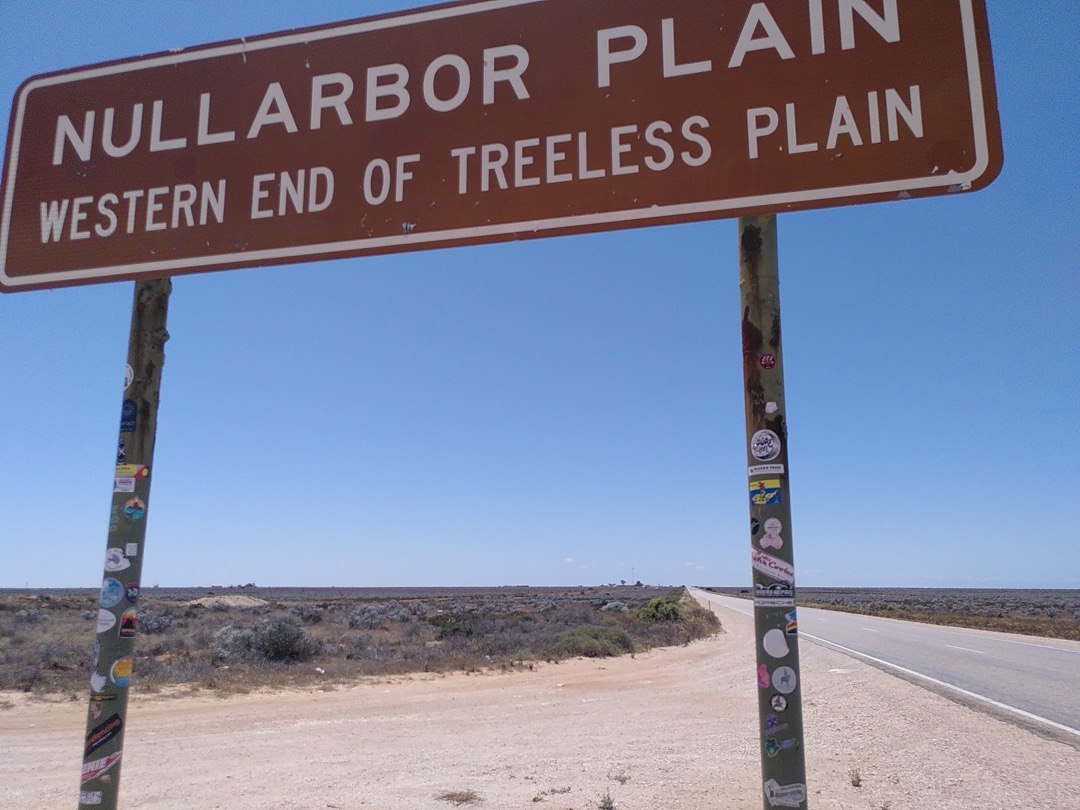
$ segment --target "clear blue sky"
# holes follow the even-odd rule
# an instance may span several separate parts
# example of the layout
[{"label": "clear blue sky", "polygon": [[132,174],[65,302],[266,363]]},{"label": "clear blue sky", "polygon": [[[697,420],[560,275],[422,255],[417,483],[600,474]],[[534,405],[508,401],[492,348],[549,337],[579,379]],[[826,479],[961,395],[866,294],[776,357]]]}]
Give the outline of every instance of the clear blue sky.
[{"label": "clear blue sky", "polygon": [[[555,239],[179,277],[173,292],[143,583],[170,586],[239,583],[326,586],[593,584],[635,578],[654,583],[742,584],[750,581],[735,222],[722,220]],[[801,586],[1080,587],[1080,251],[1077,247],[1080,173],[1080,5],[1073,0],[989,1],[1006,158],[1000,179],[979,194],[782,215],[779,222],[794,546]],[[94,587],[101,579],[133,283],[124,282],[0,296],[0,587]],[[386,0],[118,2],[0,1],[0,109],[5,131],[14,90],[29,75],[110,59],[355,17],[416,5]]]}]

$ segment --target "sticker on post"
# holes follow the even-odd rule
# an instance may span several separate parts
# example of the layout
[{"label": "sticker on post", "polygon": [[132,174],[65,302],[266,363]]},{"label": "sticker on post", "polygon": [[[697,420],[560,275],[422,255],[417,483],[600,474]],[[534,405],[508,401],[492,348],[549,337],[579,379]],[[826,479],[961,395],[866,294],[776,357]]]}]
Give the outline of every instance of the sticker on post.
[{"label": "sticker on post", "polygon": [[782,713],[787,710],[788,704],[787,698],[781,694],[775,694],[770,699],[770,706],[775,712]]},{"label": "sticker on post", "polygon": [[785,471],[785,465],[777,463],[764,464],[748,466],[748,476],[779,475],[783,475]]},{"label": "sticker on post", "polygon": [[125,556],[129,557],[133,557],[138,556],[138,543],[134,542],[126,543],[125,550]]},{"label": "sticker on post", "polygon": [[806,788],[804,784],[797,783],[788,785],[781,785],[772,778],[764,783],[765,796],[771,807],[798,808],[806,801]]},{"label": "sticker on post", "polygon": [[105,721],[87,733],[84,748],[86,756],[115,737],[122,730],[123,722],[118,712],[114,713]]},{"label": "sticker on post", "polygon": [[785,614],[786,625],[785,626],[785,631],[787,635],[793,636],[798,634],[797,615],[797,611],[793,609],[793,610]]},{"label": "sticker on post", "polygon": [[120,431],[130,433],[136,430],[138,410],[135,400],[125,399],[122,404]]},{"label": "sticker on post", "polygon": [[116,606],[122,600],[124,591],[122,584],[117,580],[112,578],[106,578],[103,582],[99,600],[100,608],[109,609]]},{"label": "sticker on post", "polygon": [[752,506],[759,506],[779,505],[783,503],[781,491],[781,479],[764,479],[750,482],[749,492]]},{"label": "sticker on post", "polygon": [[105,570],[111,572],[120,571],[130,567],[131,563],[124,555],[124,550],[119,548],[108,548],[104,565]]},{"label": "sticker on post", "polygon": [[[763,647],[766,653],[772,657],[777,659],[781,659],[787,656],[790,651],[784,631],[775,628],[767,631],[763,637]],[[123,624],[121,624],[121,636],[123,633]]]},{"label": "sticker on post", "polygon": [[114,493],[134,493],[135,489],[135,478],[130,476],[114,477]]},{"label": "sticker on post", "polygon": [[82,770],[81,782],[85,783],[103,774],[111,768],[121,757],[121,752],[117,751],[105,757],[84,764]]},{"label": "sticker on post", "polygon": [[146,504],[141,498],[135,497],[125,502],[123,508],[124,513],[130,520],[139,520],[146,514]]},{"label": "sticker on post", "polygon": [[782,522],[776,518],[770,518],[765,520],[764,525],[765,533],[759,541],[761,548],[771,548],[780,549],[783,545],[783,540],[780,534],[783,527]]},{"label": "sticker on post", "polygon": [[130,638],[135,636],[137,631],[137,613],[136,609],[133,608],[125,610],[121,616],[118,634],[120,638]]},{"label": "sticker on post", "polygon": [[80,790],[79,797],[79,805],[94,806],[103,804],[103,791],[94,791]]},{"label": "sticker on post", "polygon": [[117,660],[113,665],[110,671],[110,679],[118,688],[125,688],[129,685],[132,668],[132,658],[128,655]]},{"label": "sticker on post", "polygon": [[792,564],[780,558],[752,547],[752,568],[778,581],[793,584],[795,575]]},{"label": "sticker on post", "polygon": [[126,477],[143,478],[149,476],[149,465],[127,464],[117,464],[114,474],[118,477]]},{"label": "sticker on post", "polygon": [[786,666],[782,666],[773,671],[771,680],[773,688],[778,692],[784,695],[789,695],[796,690],[797,682],[797,677],[795,671],[790,667]]},{"label": "sticker on post", "polygon": [[751,439],[750,446],[751,454],[759,461],[766,462],[775,460],[781,453],[781,442],[779,437],[773,430],[763,429],[754,433]]},{"label": "sticker on post", "polygon": [[794,607],[794,588],[790,583],[778,582],[767,585],[755,583],[754,598],[754,607]]},{"label": "sticker on post", "polygon": [[775,733],[777,734],[788,729],[789,724],[781,722],[780,718],[775,714],[766,714],[765,721],[767,728],[765,733]]},{"label": "sticker on post", "polygon": [[767,665],[763,663],[759,665],[758,672],[758,684],[760,688],[768,688],[771,684],[770,676],[769,674]]},{"label": "sticker on post", "polygon": [[115,624],[115,615],[108,610],[100,609],[99,608],[97,620],[97,632],[102,633],[111,629]]}]

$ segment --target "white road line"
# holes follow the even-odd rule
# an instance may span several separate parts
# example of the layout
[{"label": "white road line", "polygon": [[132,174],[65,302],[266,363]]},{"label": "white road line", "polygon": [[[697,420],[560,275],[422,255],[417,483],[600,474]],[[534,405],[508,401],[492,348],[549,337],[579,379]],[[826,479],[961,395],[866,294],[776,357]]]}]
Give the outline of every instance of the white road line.
[{"label": "white road line", "polygon": [[858,658],[875,663],[883,667],[933,684],[939,687],[992,706],[998,709],[1018,716],[1030,721],[1080,738],[1080,730],[1048,719],[969,691],[948,683],[835,643],[801,631],[800,635]]},{"label": "white road line", "polygon": [[985,655],[986,653],[982,651],[970,648],[962,647],[954,645],[946,644],[945,643],[944,647],[960,650],[977,654]]},{"label": "white road line", "polygon": [[1072,649],[1044,644],[1004,639],[991,636],[976,635],[953,630],[947,632],[967,638],[976,638],[986,641],[1030,647],[1074,654],[1080,654],[1080,649]]},{"label": "white road line", "polygon": [[880,632],[880,630],[873,628],[865,627],[860,628],[864,631],[869,632],[876,633]]}]

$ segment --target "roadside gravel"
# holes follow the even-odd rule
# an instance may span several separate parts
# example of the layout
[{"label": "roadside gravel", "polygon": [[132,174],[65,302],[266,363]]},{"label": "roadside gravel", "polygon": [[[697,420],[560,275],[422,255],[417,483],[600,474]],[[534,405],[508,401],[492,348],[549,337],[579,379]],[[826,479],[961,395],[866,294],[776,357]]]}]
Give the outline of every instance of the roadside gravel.
[{"label": "roadside gravel", "polygon": [[[229,810],[339,809],[436,810],[455,806],[438,796],[475,791],[488,809],[588,810],[609,794],[619,810],[758,810],[762,805],[757,730],[752,619],[718,608],[726,632],[711,639],[619,659],[569,661],[511,674],[419,676],[364,681],[348,688],[283,692],[222,698],[210,695],[176,698],[133,695],[125,748],[121,804],[138,810],[223,808]],[[954,703],[834,651],[804,642],[801,648],[810,807],[816,810],[1069,810],[1080,807],[1080,751]],[[7,766],[0,792],[0,808],[16,810],[74,809],[85,711],[83,702],[43,702],[10,692],[1,694],[0,759]],[[851,785],[856,770],[862,786]]]}]

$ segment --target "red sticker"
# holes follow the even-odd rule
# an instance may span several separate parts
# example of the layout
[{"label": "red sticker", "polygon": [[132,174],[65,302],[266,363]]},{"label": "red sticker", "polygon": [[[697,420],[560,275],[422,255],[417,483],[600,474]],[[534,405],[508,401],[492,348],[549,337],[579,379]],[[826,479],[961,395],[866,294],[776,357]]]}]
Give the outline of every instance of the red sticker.
[{"label": "red sticker", "polygon": [[772,369],[776,363],[776,358],[774,354],[768,353],[760,356],[760,360],[759,361],[762,368],[767,369]]}]

